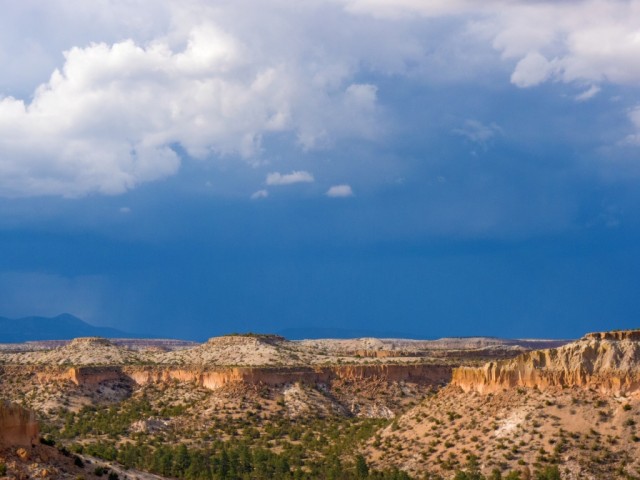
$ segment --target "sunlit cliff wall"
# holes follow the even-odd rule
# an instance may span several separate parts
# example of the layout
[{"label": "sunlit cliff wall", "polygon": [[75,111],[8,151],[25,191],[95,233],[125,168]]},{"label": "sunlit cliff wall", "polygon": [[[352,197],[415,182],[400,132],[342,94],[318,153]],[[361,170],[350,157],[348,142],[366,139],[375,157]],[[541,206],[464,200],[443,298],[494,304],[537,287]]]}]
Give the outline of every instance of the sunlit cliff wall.
[{"label": "sunlit cliff wall", "polygon": [[391,382],[403,381],[413,383],[433,385],[443,385],[451,379],[451,367],[444,365],[396,364],[398,365],[354,365],[311,367],[250,367],[182,368],[150,366],[73,367],[68,370],[37,372],[40,382],[69,380],[78,385],[95,385],[108,380],[132,381],[139,385],[174,381],[193,383],[211,389],[216,389],[228,384],[241,383],[256,385],[260,384],[273,386],[299,382],[310,384],[327,383],[333,380],[344,380],[355,381],[373,378]]},{"label": "sunlit cliff wall", "polygon": [[553,386],[591,388],[607,393],[628,393],[640,391],[640,330],[631,330],[588,334],[580,340],[555,349],[548,349],[528,352],[510,360],[490,362],[479,368],[461,367],[453,370],[452,383],[467,391],[477,391],[483,393],[489,393],[515,387],[527,387],[545,389]]},{"label": "sunlit cliff wall", "polygon": [[0,402],[0,445],[9,446],[29,446],[38,443],[39,435],[39,427],[33,412],[16,405]]}]

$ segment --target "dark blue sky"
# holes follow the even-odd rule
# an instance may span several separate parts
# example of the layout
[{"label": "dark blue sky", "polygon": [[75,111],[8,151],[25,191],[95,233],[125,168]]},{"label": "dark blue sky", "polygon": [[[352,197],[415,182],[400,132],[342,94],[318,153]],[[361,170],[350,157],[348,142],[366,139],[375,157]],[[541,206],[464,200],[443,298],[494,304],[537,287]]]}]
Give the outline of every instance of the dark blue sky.
[{"label": "dark blue sky", "polygon": [[[637,327],[640,311],[640,167],[640,72],[629,59],[640,55],[631,14],[639,2],[487,3],[481,8],[468,1],[442,8],[430,2],[317,1],[296,9],[269,1],[158,3],[153,11],[145,0],[86,7],[67,2],[29,2],[9,8],[0,25],[0,99],[0,316],[54,315],[67,311],[95,324],[158,336],[200,339],[233,331],[275,332],[295,328],[324,328],[428,338],[444,336],[577,337],[588,331]],[[148,12],[144,22],[134,20],[140,12]],[[600,44],[615,45],[603,54]]]}]

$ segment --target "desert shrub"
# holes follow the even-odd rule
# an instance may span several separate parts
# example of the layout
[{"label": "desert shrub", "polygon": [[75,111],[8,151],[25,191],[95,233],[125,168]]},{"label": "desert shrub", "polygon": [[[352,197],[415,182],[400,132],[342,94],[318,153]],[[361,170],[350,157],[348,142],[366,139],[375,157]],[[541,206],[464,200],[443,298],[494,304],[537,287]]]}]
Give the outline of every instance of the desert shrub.
[{"label": "desert shrub", "polygon": [[488,478],[488,480],[503,480],[503,477],[500,469],[498,468],[494,468]]},{"label": "desert shrub", "polygon": [[459,471],[458,470],[453,478],[453,480],[484,480],[484,477],[483,477],[478,474],[465,472],[466,471]]},{"label": "desert shrub", "polygon": [[558,467],[554,465],[555,466],[548,466],[540,470],[535,473],[535,480],[561,480],[560,473]]}]

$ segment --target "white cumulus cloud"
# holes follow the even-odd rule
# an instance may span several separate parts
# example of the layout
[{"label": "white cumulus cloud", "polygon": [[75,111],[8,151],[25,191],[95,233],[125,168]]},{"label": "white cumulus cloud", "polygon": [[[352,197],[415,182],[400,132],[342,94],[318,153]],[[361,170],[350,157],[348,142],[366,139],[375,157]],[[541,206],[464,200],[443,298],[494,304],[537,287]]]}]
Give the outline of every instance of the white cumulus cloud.
[{"label": "white cumulus cloud", "polygon": [[[640,0],[529,1],[525,0],[313,0],[293,7],[279,0],[216,2],[201,0],[111,0],[107,3],[72,0],[6,2],[0,26],[0,196],[119,194],[142,184],[175,175],[180,169],[183,151],[190,157],[209,162],[232,158],[255,165],[270,154],[270,135],[301,150],[330,149],[344,139],[379,141],[387,126],[374,78],[402,76],[419,85],[453,78],[470,83],[489,68],[505,66],[495,70],[518,87],[532,88],[545,82],[566,83],[577,89],[573,97],[582,101],[592,97],[606,84],[640,86],[640,36],[637,21],[640,16]],[[388,115],[391,120],[402,121],[400,115]]]},{"label": "white cumulus cloud", "polygon": [[[263,140],[266,135],[284,132],[304,150],[329,147],[338,138],[375,138],[378,128],[376,86],[352,82],[358,58],[341,55],[336,49],[328,55],[313,52],[315,40],[305,40],[302,32],[288,32],[305,41],[295,45],[286,32],[263,29],[261,15],[242,16],[246,11],[240,6],[211,8],[207,3],[194,0],[182,7],[172,5],[170,20],[164,31],[157,24],[143,42],[134,38],[111,42],[96,42],[71,47],[64,53],[64,63],[27,99],[0,94],[0,196],[60,195],[74,198],[94,192],[118,195],[139,185],[175,174],[182,161],[177,151],[184,151],[191,157],[212,162],[221,157],[240,158],[252,165],[264,153]],[[271,2],[260,9],[275,22],[281,8]],[[150,8],[143,0],[130,3],[130,16]],[[128,28],[125,18],[111,19],[115,27]],[[302,9],[302,17],[315,15],[313,6]]]},{"label": "white cumulus cloud", "polygon": [[313,175],[306,171],[294,171],[288,174],[282,174],[278,172],[273,172],[268,174],[265,182],[267,185],[276,186],[288,185],[298,183],[310,183],[315,181]]},{"label": "white cumulus cloud", "polygon": [[333,198],[339,198],[350,197],[354,195],[351,186],[347,184],[338,185],[332,186],[326,191],[326,196]]}]

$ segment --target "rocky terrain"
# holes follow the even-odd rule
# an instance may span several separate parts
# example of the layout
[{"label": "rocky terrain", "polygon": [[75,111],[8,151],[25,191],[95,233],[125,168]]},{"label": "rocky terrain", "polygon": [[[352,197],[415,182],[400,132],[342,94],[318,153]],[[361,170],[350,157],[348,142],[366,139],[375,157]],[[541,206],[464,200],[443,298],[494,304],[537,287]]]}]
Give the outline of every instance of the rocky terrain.
[{"label": "rocky terrain", "polygon": [[21,469],[16,448],[53,449],[69,461],[102,462],[91,468],[106,468],[121,478],[152,478],[256,478],[440,478],[579,479],[640,478],[640,331],[592,333],[575,342],[545,340],[507,341],[483,337],[434,341],[375,339],[289,341],[276,335],[233,335],[213,338],[203,344],[154,346],[94,338],[86,338],[39,348],[0,352],[0,398],[30,408],[38,418],[45,445],[31,446],[34,433],[22,448],[16,439],[5,455],[13,470],[34,476],[38,469]]},{"label": "rocky terrain", "polygon": [[455,338],[435,340],[383,339],[368,338],[352,339],[330,339],[291,341],[276,335],[260,335],[249,334],[215,337],[202,344],[178,340],[106,339],[98,337],[89,337],[70,340],[0,344],[0,364],[87,365],[111,365],[150,364],[216,366],[302,366],[343,363],[371,363],[373,359],[385,359],[385,363],[420,362],[451,357],[453,364],[464,358],[468,361],[490,358],[513,357],[522,352],[532,349],[566,344],[569,340],[515,340],[484,337]]},{"label": "rocky terrain", "polygon": [[[151,348],[142,340],[133,344],[95,337],[79,338],[69,342],[54,342],[51,349],[43,349],[41,343],[31,350],[23,343],[21,351],[7,351],[0,353],[0,380],[6,390],[2,395],[9,400],[18,399],[29,407],[50,410],[64,405],[79,408],[98,400],[118,401],[130,395],[135,389],[145,385],[178,382],[214,390],[226,385],[265,386],[281,389],[288,384],[304,383],[313,387],[347,381],[352,383],[374,381],[393,383],[402,382],[417,385],[423,390],[437,387],[449,382],[453,366],[464,364],[472,365],[486,358],[502,358],[506,355],[514,356],[525,349],[510,342],[491,339],[445,340],[445,344],[456,348],[448,350],[442,348],[443,342],[365,339],[341,340],[289,341],[276,335],[228,335],[186,348],[182,343],[169,348]],[[15,386],[7,388],[7,379],[15,380]],[[359,412],[369,411],[369,407],[362,409],[348,407]],[[96,394],[92,393],[98,386],[101,390]],[[352,406],[359,402],[350,398]],[[84,388],[74,390],[71,385]]]},{"label": "rocky terrain", "polygon": [[420,356],[438,351],[450,352],[488,350],[495,349],[496,353],[500,350],[515,350],[522,351],[534,349],[557,347],[569,343],[569,340],[535,339],[506,339],[491,337],[453,337],[434,340],[422,340],[387,338],[330,339],[303,340],[298,342],[303,346],[307,346],[333,353],[376,352],[403,352],[404,354]]},{"label": "rocky terrain", "polygon": [[[483,359],[517,355],[523,348],[497,341],[457,343],[455,349],[446,351],[407,341],[365,339],[291,342],[279,336],[250,334],[215,337],[202,344],[151,340],[109,340],[93,337],[64,341],[19,343],[0,350],[0,397],[36,411],[46,443],[31,447],[35,466],[26,468],[15,455],[17,446],[25,441],[15,437],[6,453],[6,463],[15,476],[40,475],[61,479],[71,470],[69,455],[85,464],[97,455],[112,474],[130,478],[137,467],[171,477],[182,477],[187,471],[160,456],[182,456],[176,446],[188,444],[195,455],[224,456],[227,449],[251,447],[251,451],[268,452],[274,462],[297,462],[312,479],[312,470],[343,469],[325,461],[329,456],[339,463],[349,456],[363,438],[449,381],[453,367],[462,363],[474,365]],[[166,451],[149,445],[170,440],[177,449]],[[267,469],[258,478],[273,478]],[[199,466],[197,471],[216,468]],[[151,475],[138,472],[135,478]],[[55,441],[60,451],[48,444]],[[306,454],[300,458],[302,446]]]},{"label": "rocky terrain", "polygon": [[565,479],[583,479],[640,478],[640,331],[592,333],[575,342],[553,349],[526,352],[513,359],[492,361],[481,367],[463,366],[453,369],[452,383],[399,417],[371,440],[367,449],[368,457],[374,466],[394,465],[414,474],[427,471],[448,478],[458,471],[497,476],[510,471],[518,478],[530,478],[536,471],[541,479],[545,472],[557,471]]},{"label": "rocky terrain", "polygon": [[[381,358],[369,358],[349,349],[327,349],[320,346],[290,341],[274,335],[233,335],[209,339],[208,342],[191,347],[170,350],[155,348],[128,348],[114,341],[93,337],[76,339],[51,349],[0,353],[0,383],[3,387],[2,395],[9,400],[18,400],[29,407],[47,411],[63,406],[77,409],[97,401],[119,401],[146,385],[178,382],[215,391],[224,386],[267,387],[280,391],[290,384],[302,383],[312,388],[322,388],[343,382],[357,383],[378,382],[391,384],[401,382],[416,385],[423,390],[443,385],[450,380],[453,362],[427,356],[408,356],[401,349]],[[347,410],[370,411],[369,407],[361,409],[354,406],[358,401],[349,398]],[[468,348],[467,356],[477,351],[481,357],[487,353],[482,349]],[[335,406],[334,411],[341,411],[345,406]]]}]

